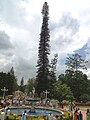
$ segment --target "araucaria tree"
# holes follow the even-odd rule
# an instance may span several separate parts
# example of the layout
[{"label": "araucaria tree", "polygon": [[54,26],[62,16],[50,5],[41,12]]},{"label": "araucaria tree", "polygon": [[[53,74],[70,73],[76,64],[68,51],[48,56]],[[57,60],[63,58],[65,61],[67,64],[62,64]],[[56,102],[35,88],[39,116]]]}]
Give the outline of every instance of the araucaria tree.
[{"label": "araucaria tree", "polygon": [[[86,93],[88,93],[88,80],[86,75],[82,73],[84,72],[81,71],[81,69],[87,69],[85,65],[86,62],[87,64],[87,61],[86,61],[82,58],[83,57],[76,53],[71,56],[67,57],[66,64],[66,65],[68,69],[67,68],[65,76],[66,80],[66,84],[70,87],[72,92],[73,92],[74,96],[75,97],[77,101],[81,101],[84,95],[85,97]],[[64,82],[65,84],[65,81]]]},{"label": "araucaria tree", "polygon": [[71,70],[77,71],[82,68],[83,69],[87,69],[85,65],[85,63],[86,63],[88,62],[81,58],[83,57],[81,56],[77,53],[76,53],[71,56],[73,57],[68,56],[70,57],[67,57],[66,64],[67,67]]},{"label": "araucaria tree", "polygon": [[48,17],[49,13],[49,7],[47,3],[48,2],[45,2],[42,9],[43,21],[41,29],[40,38],[38,51],[38,55],[37,68],[37,77],[36,75],[37,85],[36,90],[38,94],[39,94],[47,89],[48,91],[49,85],[49,60],[48,56],[50,53],[50,44],[49,46],[50,38],[48,25],[49,15]]}]

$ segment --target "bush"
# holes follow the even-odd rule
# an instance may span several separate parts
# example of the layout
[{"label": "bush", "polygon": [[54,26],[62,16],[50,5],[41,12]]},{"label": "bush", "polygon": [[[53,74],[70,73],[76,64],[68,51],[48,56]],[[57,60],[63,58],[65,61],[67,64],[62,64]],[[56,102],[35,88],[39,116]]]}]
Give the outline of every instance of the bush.
[{"label": "bush", "polygon": [[5,117],[5,120],[20,120],[20,116],[19,116],[15,114],[11,114],[8,119],[8,117]]}]

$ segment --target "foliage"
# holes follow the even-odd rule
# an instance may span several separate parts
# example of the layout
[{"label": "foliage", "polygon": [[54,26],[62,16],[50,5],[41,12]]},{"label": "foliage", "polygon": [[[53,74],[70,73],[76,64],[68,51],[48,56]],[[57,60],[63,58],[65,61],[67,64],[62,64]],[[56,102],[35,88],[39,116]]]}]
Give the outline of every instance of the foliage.
[{"label": "foliage", "polygon": [[90,113],[89,113],[87,114],[86,115],[86,120],[90,120]]},{"label": "foliage", "polygon": [[[3,89],[5,86],[8,90],[6,93],[6,95],[10,95],[13,94],[14,91],[18,89],[17,79],[15,75],[14,76],[14,71],[13,66],[10,71],[11,72],[6,73],[0,72],[0,89]],[[2,95],[2,92],[0,92],[0,95]]]},{"label": "foliage", "polygon": [[55,54],[53,59],[51,60],[50,69],[50,76],[49,89],[49,93],[50,91],[49,97],[52,97],[53,99],[53,92],[54,84],[56,81],[57,80],[56,75],[56,69],[57,59],[58,55],[56,54]]},{"label": "foliage", "polygon": [[58,77],[58,81],[59,79],[62,83],[66,82],[65,79],[65,75],[64,74],[60,74]]},{"label": "foliage", "polygon": [[50,42],[49,37],[50,39],[48,24],[49,17],[48,16],[49,12],[48,14],[49,8],[47,2],[45,2],[43,6],[42,13],[43,17],[43,21],[41,31],[39,44],[38,53],[37,69],[37,77],[36,75],[37,85],[36,90],[38,94],[39,94],[49,88],[49,83],[48,85],[49,81],[49,76],[48,78],[49,74],[49,61],[48,56],[50,53],[50,51],[49,40]]},{"label": "foliage", "polygon": [[28,90],[26,90],[29,95],[30,91],[31,93],[34,86],[36,89],[37,82],[36,84],[36,79],[34,78],[32,78],[28,80],[26,89]]},{"label": "foliage", "polygon": [[17,78],[15,75],[13,66],[10,71],[9,73],[8,71],[8,78],[9,76],[8,83],[8,87],[9,85],[8,90],[8,94],[11,94],[18,89]]},{"label": "foliage", "polygon": [[62,82],[62,84],[67,84],[68,88],[69,86],[73,94],[77,101],[85,101],[83,102],[87,101],[90,101],[90,96],[89,98],[90,94],[90,81],[88,80],[86,75],[81,72],[83,71],[77,71],[77,77],[76,79],[76,74],[75,76],[76,72],[71,71],[67,70],[65,73],[65,75],[63,74],[59,75],[58,79],[60,79],[58,80]]},{"label": "foliage", "polygon": [[67,67],[71,70],[75,70],[76,71],[81,68],[83,69],[87,69],[85,65],[85,63],[87,63],[87,61],[86,61],[81,57],[83,56],[81,56],[77,53],[76,53],[71,56],[67,57],[66,62],[67,63],[65,63]]},{"label": "foliage", "polygon": [[84,102],[90,101],[90,94],[85,94],[87,93],[83,94],[80,96],[80,99]]},{"label": "foliage", "polygon": [[[88,97],[88,94],[89,86],[88,82],[89,84],[88,78],[87,80],[87,76],[85,73],[84,75],[82,71],[80,71],[81,67],[82,69],[86,69],[85,65],[86,61],[83,59],[81,58],[83,57],[78,54],[74,54],[74,55],[67,57],[66,64],[66,65],[68,68],[65,73],[65,76],[64,74],[60,75],[59,76],[59,80],[63,82],[61,83],[66,83],[70,88],[73,93],[73,94],[77,101],[81,101],[85,99],[83,99],[85,95],[86,93]],[[87,100],[88,98],[87,96]],[[90,93],[89,94],[90,96]]]},{"label": "foliage", "polygon": [[72,96],[73,96],[73,94],[70,89],[71,88],[66,85],[67,84],[62,84],[62,82],[58,80],[54,85],[54,98],[59,100],[60,101],[65,100],[63,99],[67,99],[67,95]]},{"label": "foliage", "polygon": [[23,76],[20,82],[19,90],[23,92],[24,94],[25,89],[24,80]]},{"label": "foliage", "polygon": [[[87,93],[88,90],[87,90],[87,87],[86,86],[88,86],[88,80],[87,80],[87,76],[86,75],[82,73],[82,71],[78,71],[77,72],[75,71],[75,72],[72,72],[73,74],[70,73],[70,74],[69,73],[68,74],[66,73],[66,80],[67,82],[66,82],[68,86],[70,86],[71,89],[73,93],[75,98],[77,98],[78,100],[80,100],[80,96],[86,93]],[[71,75],[73,75],[71,76]],[[76,75],[77,74],[77,75]],[[77,77],[76,76],[77,76]],[[83,89],[82,89],[83,88]]]},{"label": "foliage", "polygon": [[[19,116],[16,114],[12,114],[9,116],[9,120],[20,120],[20,116]],[[6,116],[5,119],[6,120],[8,120]]]}]

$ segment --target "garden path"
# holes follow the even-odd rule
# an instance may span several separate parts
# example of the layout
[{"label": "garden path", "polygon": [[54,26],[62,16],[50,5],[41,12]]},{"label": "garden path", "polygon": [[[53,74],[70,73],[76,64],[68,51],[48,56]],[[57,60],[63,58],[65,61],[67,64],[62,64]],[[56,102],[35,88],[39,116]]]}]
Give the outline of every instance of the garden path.
[{"label": "garden path", "polygon": [[86,111],[87,110],[83,109],[81,111],[83,115],[83,120],[86,120]]}]

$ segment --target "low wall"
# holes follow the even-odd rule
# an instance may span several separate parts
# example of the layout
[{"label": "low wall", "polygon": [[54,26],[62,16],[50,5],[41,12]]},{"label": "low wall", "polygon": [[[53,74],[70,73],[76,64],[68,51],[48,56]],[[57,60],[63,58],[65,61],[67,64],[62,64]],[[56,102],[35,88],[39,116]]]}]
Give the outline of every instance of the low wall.
[{"label": "low wall", "polygon": [[79,106],[90,106],[90,103],[77,103],[74,105]]},{"label": "low wall", "polygon": [[[90,106],[90,103],[75,103],[76,106]],[[63,103],[65,104],[62,105],[67,106],[68,104]]]}]

